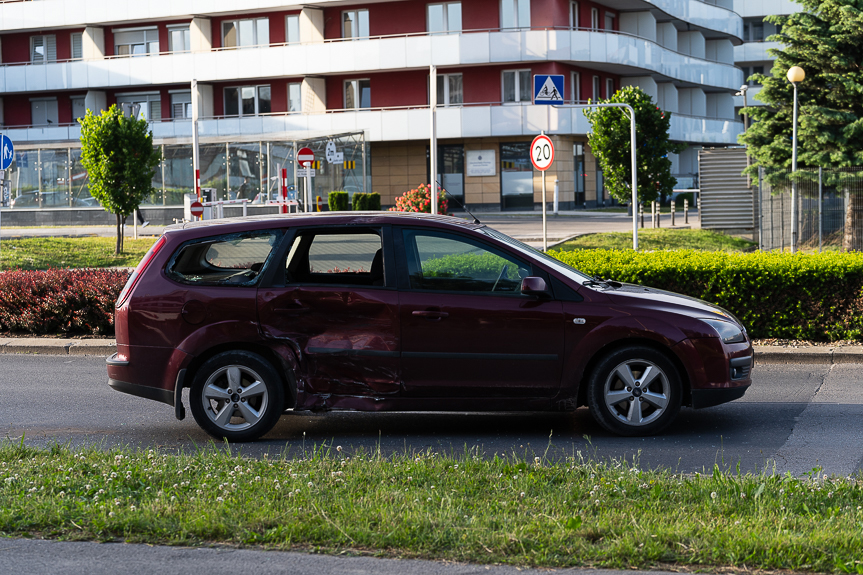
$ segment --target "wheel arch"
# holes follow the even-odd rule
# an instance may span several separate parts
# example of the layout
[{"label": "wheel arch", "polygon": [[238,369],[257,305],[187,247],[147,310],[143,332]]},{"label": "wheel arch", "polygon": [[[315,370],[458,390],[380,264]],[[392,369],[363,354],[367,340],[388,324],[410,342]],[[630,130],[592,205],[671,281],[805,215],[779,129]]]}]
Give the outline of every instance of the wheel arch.
[{"label": "wheel arch", "polygon": [[189,388],[198,371],[205,362],[220,353],[234,351],[246,351],[259,355],[272,366],[280,378],[282,385],[286,392],[284,410],[296,406],[297,394],[297,383],[295,367],[288,362],[273,349],[265,345],[242,341],[234,342],[225,342],[212,346],[193,358],[187,367],[187,371],[183,383],[183,387]]},{"label": "wheel arch", "polygon": [[626,347],[637,346],[648,347],[660,353],[672,362],[678,372],[681,382],[682,392],[681,405],[691,405],[691,381],[687,370],[683,362],[672,349],[654,340],[647,338],[631,337],[610,342],[600,348],[593,354],[585,365],[578,383],[577,406],[587,405],[587,383],[597,364],[606,356]]}]

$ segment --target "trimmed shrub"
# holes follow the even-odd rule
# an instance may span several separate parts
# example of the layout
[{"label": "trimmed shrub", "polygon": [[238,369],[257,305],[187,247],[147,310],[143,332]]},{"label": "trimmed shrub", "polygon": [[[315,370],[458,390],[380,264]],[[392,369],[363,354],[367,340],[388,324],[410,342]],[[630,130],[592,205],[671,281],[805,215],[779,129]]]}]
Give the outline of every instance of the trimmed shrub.
[{"label": "trimmed shrub", "polygon": [[352,209],[355,211],[380,211],[381,207],[381,201],[380,194],[375,192],[373,193],[365,193],[355,192],[352,198]]},{"label": "trimmed shrub", "polygon": [[349,206],[349,193],[345,191],[330,191],[328,197],[328,206],[330,211],[347,211]]},{"label": "trimmed shrub", "polygon": [[129,272],[120,270],[83,269],[77,270],[53,269],[45,271],[8,271],[0,273],[0,330],[41,334],[58,332],[101,335],[110,335],[114,333],[114,305],[129,276]]},{"label": "trimmed shrub", "polygon": [[[396,206],[388,211],[414,212],[427,213],[431,213],[431,187],[421,183],[418,188],[408,191],[403,195],[396,198]],[[438,189],[438,214],[447,215],[447,202],[445,193]]]},{"label": "trimmed shrub", "polygon": [[611,250],[562,251],[553,251],[549,254],[588,274],[667,290],[699,298],[723,307],[738,317],[753,338],[780,338],[829,341],[846,339],[863,340],[863,253],[796,254],[765,252],[746,254],[682,250],[647,253]]}]

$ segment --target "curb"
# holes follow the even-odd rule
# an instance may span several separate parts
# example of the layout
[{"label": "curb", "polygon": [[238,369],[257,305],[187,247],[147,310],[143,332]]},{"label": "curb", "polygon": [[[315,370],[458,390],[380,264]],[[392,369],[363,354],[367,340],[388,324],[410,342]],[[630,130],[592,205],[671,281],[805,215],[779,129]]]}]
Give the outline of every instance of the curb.
[{"label": "curb", "polygon": [[0,354],[19,354],[75,356],[108,356],[116,352],[116,339],[72,339],[50,338],[0,338]]},{"label": "curb", "polygon": [[[0,338],[0,354],[20,354],[74,356],[108,356],[116,352],[116,339],[72,339],[50,338]],[[863,345],[838,347],[822,346],[799,347],[773,346],[754,346],[756,364],[826,364],[863,363]]]}]

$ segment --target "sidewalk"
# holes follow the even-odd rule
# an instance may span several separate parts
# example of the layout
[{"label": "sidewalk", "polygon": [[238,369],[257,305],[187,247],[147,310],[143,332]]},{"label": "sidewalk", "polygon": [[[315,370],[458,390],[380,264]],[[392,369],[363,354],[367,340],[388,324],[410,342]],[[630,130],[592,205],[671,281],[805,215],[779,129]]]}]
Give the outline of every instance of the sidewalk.
[{"label": "sidewalk", "polygon": [[[835,346],[825,345],[796,347],[789,345],[762,345],[754,347],[756,362],[763,364],[813,364],[863,363],[863,345],[847,345]],[[116,339],[17,338],[0,338],[0,354],[21,354],[75,356],[102,356],[107,357],[116,352]]]}]

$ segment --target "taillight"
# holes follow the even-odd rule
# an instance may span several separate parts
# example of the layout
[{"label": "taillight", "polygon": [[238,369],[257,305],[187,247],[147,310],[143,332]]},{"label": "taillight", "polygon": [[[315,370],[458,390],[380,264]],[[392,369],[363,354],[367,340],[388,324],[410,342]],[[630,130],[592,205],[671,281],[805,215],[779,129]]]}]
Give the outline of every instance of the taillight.
[{"label": "taillight", "polygon": [[166,242],[164,234],[150,249],[138,265],[128,280],[120,294],[116,303],[117,308],[121,307],[129,296],[143,273],[148,266]]}]

